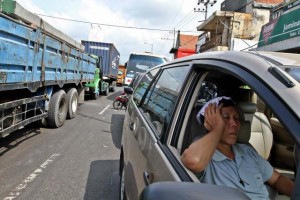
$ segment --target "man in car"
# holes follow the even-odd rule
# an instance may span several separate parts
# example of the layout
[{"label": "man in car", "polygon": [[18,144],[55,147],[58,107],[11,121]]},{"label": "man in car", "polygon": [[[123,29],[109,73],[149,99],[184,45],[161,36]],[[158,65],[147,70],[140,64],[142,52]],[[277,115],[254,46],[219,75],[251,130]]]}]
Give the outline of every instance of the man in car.
[{"label": "man in car", "polygon": [[208,133],[201,138],[192,143],[184,152],[182,156],[182,161],[185,166],[194,172],[201,174],[200,182],[219,185],[223,185],[240,189],[252,199],[269,199],[268,185],[275,189],[281,194],[291,196],[292,191],[294,186],[294,182],[283,176],[270,165],[268,161],[264,160],[250,145],[236,143],[237,139],[237,135],[241,125],[239,112],[233,101],[228,97],[217,97],[204,105],[197,116],[204,125]]}]

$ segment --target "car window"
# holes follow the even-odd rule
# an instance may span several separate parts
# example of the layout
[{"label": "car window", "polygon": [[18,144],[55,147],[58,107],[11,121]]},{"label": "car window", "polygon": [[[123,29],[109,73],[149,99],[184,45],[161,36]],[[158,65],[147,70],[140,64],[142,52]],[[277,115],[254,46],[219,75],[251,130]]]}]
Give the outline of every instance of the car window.
[{"label": "car window", "polygon": [[146,117],[150,120],[157,131],[159,138],[163,132],[163,130],[170,121],[176,102],[187,74],[189,70],[188,66],[184,67],[180,67],[165,69],[161,74],[157,82],[153,84],[149,92],[148,92],[143,105],[141,105]]},{"label": "car window", "polygon": [[[292,137],[286,122],[277,118],[275,114],[277,107],[271,109],[270,106],[273,102],[275,98],[266,98],[266,92],[261,92],[262,84],[251,86],[249,81],[247,82],[233,75],[219,71],[211,70],[209,74],[204,78],[199,89],[194,92],[197,93],[197,99],[190,104],[192,108],[190,112],[186,112],[184,125],[185,131],[181,132],[186,134],[182,145],[180,140],[178,149],[182,148],[186,149],[194,140],[199,138],[206,134],[206,130],[203,128],[203,124],[199,123],[196,116],[203,105],[211,99],[217,96],[230,96],[237,104],[241,111],[243,121],[241,131],[237,140],[240,143],[250,144],[257,152],[260,156],[269,161],[271,165],[283,175],[294,180],[295,162],[294,150],[295,146],[295,141]],[[188,145],[183,144],[188,141]],[[248,79],[248,77],[242,77]]]},{"label": "car window", "polygon": [[201,88],[199,92],[198,91],[197,103],[204,105],[205,103],[214,98],[218,96],[219,92],[219,88],[218,87],[214,82],[208,81],[204,81],[201,86]]},{"label": "car window", "polygon": [[159,68],[155,68],[146,73],[142,78],[138,85],[137,85],[133,95],[133,99],[136,104],[139,105],[147,89],[154,77],[157,73],[159,70]]}]

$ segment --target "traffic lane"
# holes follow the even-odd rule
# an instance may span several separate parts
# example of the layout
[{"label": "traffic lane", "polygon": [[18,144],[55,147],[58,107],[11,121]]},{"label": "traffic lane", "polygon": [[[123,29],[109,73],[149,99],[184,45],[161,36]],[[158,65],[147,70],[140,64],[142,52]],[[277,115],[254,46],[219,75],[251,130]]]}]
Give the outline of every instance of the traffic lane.
[{"label": "traffic lane", "polygon": [[[111,105],[112,101],[101,97],[98,101],[88,101],[79,108],[78,114],[74,120],[67,120],[64,126],[58,129],[43,129],[41,134],[27,140],[12,150],[6,151],[1,158],[1,163],[8,161],[12,158],[9,167],[19,162],[19,165],[6,170],[0,170],[8,175],[6,180],[12,179],[11,183],[1,185],[1,194],[7,195],[3,197],[9,197],[9,193],[19,192],[23,199],[47,199],[51,198],[60,199],[110,199],[112,187],[111,178],[112,174],[118,172],[119,164],[119,150],[121,138],[122,116],[124,116],[124,110],[117,111],[109,107],[102,115],[98,113],[108,105]],[[29,182],[32,175],[36,177],[33,181]],[[47,169],[42,167],[47,163]],[[15,190],[20,185],[19,190]],[[16,174],[17,170],[21,172]]]}]

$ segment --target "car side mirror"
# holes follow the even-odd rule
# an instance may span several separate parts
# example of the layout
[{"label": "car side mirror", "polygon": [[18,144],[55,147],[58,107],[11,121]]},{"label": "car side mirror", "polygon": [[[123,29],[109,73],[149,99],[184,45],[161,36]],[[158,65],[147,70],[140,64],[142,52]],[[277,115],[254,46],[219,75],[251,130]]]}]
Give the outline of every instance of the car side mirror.
[{"label": "car side mirror", "polygon": [[201,183],[183,182],[156,182],[147,186],[142,192],[140,196],[139,200],[151,200],[155,199],[166,200],[172,200],[176,199],[185,200],[217,200],[232,199],[247,200],[251,200],[248,196],[239,190],[231,187],[215,185]]},{"label": "car side mirror", "polygon": [[124,87],[124,91],[126,94],[130,94],[130,96],[133,92],[133,88],[129,87]]}]

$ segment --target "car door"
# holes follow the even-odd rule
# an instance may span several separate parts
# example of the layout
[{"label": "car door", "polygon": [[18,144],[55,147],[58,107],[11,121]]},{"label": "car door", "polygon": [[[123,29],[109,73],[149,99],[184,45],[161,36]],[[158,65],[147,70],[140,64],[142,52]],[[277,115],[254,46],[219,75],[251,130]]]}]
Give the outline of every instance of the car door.
[{"label": "car door", "polygon": [[[273,84],[266,83],[265,79],[261,77],[261,74],[253,74],[244,69],[243,63],[235,64],[234,63],[222,62],[215,60],[202,60],[200,61],[194,61],[194,67],[199,72],[203,71],[203,73],[199,73],[201,77],[199,83],[201,86],[198,91],[191,87],[189,92],[192,95],[185,95],[185,99],[182,102],[181,116],[178,120],[177,125],[178,130],[181,127],[186,130],[177,131],[179,135],[178,140],[172,140],[170,144],[178,149],[182,149],[182,152],[191,142],[195,138],[191,136],[193,124],[190,124],[192,118],[195,119],[199,108],[195,114],[191,111],[200,103],[202,105],[213,97],[211,94],[214,94],[217,90],[217,96],[231,96],[234,100],[243,101],[247,100],[252,101],[256,101],[254,93],[272,110],[272,112],[276,114],[285,128],[297,144],[299,141],[299,118],[294,114],[292,110],[284,99],[281,99],[274,89],[275,88],[283,90],[290,90],[275,77],[269,76],[270,82]],[[215,83],[215,87],[208,86],[207,84],[202,84],[206,81],[211,83]],[[297,164],[299,161],[299,154],[295,156],[296,162]],[[199,94],[202,98],[192,99]],[[299,146],[296,146],[296,152],[299,151]],[[189,141],[188,145],[184,144],[187,141]],[[242,91],[246,92],[244,97]],[[207,99],[207,95],[212,97]],[[199,128],[194,131],[199,132]],[[198,124],[197,120],[193,121]],[[247,96],[249,99],[243,98]],[[258,142],[262,143],[265,141],[260,141]],[[176,137],[174,134],[173,138]],[[191,139],[188,138],[189,135]]]},{"label": "car door", "polygon": [[162,142],[164,136],[167,132],[181,91],[190,69],[190,65],[179,65],[181,66],[169,67],[160,69],[158,68],[153,69],[146,73],[136,87],[129,104],[125,119],[123,133],[123,140],[125,176],[125,184],[128,199],[137,199],[140,192],[149,184],[158,181],[181,181],[172,164],[172,153],[166,148]]}]

